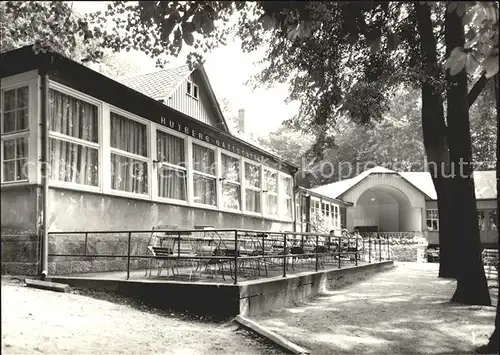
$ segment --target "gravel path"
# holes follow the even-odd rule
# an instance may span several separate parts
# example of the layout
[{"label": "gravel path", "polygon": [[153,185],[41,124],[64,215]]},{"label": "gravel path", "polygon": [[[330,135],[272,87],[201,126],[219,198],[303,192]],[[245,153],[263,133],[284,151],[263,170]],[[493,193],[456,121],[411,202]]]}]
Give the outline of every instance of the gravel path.
[{"label": "gravel path", "polygon": [[2,280],[2,354],[145,354],[149,353],[166,354],[283,354],[281,350],[258,339],[245,331],[237,330],[236,325],[196,321],[174,313],[165,315],[145,307],[139,307],[127,299],[111,295],[94,293],[91,298],[86,290],[84,294],[67,293],[65,294],[28,288],[19,283]]},{"label": "gravel path", "polygon": [[[255,318],[256,321],[299,345],[311,350],[311,354],[455,354],[471,353],[475,346],[484,344],[493,330],[495,307],[466,306],[449,303],[455,288],[455,281],[437,279],[438,264],[424,264],[409,263],[399,265],[393,270],[376,275],[365,281],[351,285],[339,290],[330,291],[306,303],[291,308]],[[497,288],[490,291],[496,295],[492,301],[496,304]]]}]

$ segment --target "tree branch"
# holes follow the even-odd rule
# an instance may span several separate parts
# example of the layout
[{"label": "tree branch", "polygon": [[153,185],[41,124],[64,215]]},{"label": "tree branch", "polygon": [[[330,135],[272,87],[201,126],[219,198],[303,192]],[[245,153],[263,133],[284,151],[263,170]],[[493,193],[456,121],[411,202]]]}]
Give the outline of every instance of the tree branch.
[{"label": "tree branch", "polygon": [[468,94],[468,101],[469,109],[479,96],[482,91],[485,87],[489,79],[485,77],[485,72],[483,72],[481,76],[471,89]]}]

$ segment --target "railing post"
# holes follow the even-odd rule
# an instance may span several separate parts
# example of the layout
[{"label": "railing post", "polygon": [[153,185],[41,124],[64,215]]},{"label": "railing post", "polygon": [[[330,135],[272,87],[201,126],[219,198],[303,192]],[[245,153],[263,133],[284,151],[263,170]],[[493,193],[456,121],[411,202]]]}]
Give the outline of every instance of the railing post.
[{"label": "railing post", "polygon": [[88,238],[88,232],[85,232],[85,256],[87,256]]},{"label": "railing post", "polygon": [[358,266],[358,238],[356,238],[356,245],[355,260],[355,266]]},{"label": "railing post", "polygon": [[129,280],[130,276],[130,268],[131,250],[131,232],[129,232],[128,235],[128,246],[127,263],[127,280]]},{"label": "railing post", "polygon": [[316,257],[315,264],[315,271],[318,271],[318,250],[319,236],[317,235],[316,237],[316,241],[315,256]]},{"label": "railing post", "polygon": [[379,238],[378,242],[379,240],[379,262],[383,261],[382,260],[381,245],[381,239]]},{"label": "railing post", "polygon": [[369,236],[369,263],[371,263],[371,236]]},{"label": "railing post", "polygon": [[238,248],[238,232],[239,231],[235,230],[235,250],[234,259],[235,265],[234,269],[235,273],[234,278],[234,284],[237,284],[237,266]]},{"label": "railing post", "polygon": [[180,240],[181,242],[180,231],[178,234],[178,245],[177,249],[178,253],[178,260],[179,262],[180,254]]},{"label": "railing post", "polygon": [[286,277],[286,256],[287,240],[287,236],[288,235],[284,234],[283,252],[283,277]]},{"label": "railing post", "polygon": [[362,243],[363,249],[362,247],[364,258],[363,262],[364,261],[366,261],[366,255],[365,242],[365,238],[363,235]]},{"label": "railing post", "polygon": [[338,240],[338,247],[337,251],[338,263],[338,267],[341,268],[341,247],[342,249],[341,244],[342,246],[341,241],[341,237],[339,237]]},{"label": "railing post", "polygon": [[387,240],[387,260],[390,260],[390,248],[389,237]]},{"label": "railing post", "polygon": [[[262,255],[265,256],[265,235],[263,232],[262,237]],[[265,262],[265,259],[264,260]]]}]

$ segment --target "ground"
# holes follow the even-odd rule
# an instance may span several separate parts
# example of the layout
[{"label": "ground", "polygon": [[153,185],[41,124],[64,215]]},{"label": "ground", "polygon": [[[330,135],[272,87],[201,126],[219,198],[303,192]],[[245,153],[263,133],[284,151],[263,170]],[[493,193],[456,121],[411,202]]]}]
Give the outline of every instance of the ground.
[{"label": "ground", "polygon": [[[456,282],[437,278],[438,264],[398,264],[395,269],[374,276],[367,280],[336,290],[329,291],[308,302],[253,319],[301,346],[311,350],[311,354],[445,354],[471,353],[474,348],[486,342],[493,329],[495,307],[464,306],[449,303]],[[49,354],[79,353],[128,354],[132,353],[205,354],[280,354],[285,352],[245,331],[240,330],[232,323],[217,323],[181,315],[156,311],[121,297],[102,293],[74,290],[70,293],[58,293],[27,288],[21,283],[2,279],[2,354],[44,353]],[[497,289],[491,289],[496,296]]]},{"label": "ground", "polygon": [[[486,343],[493,330],[495,311],[495,307],[467,306],[449,303],[455,287],[456,281],[437,279],[438,264],[416,263],[400,264],[393,270],[378,274],[365,281],[348,286],[340,290],[332,290],[306,303],[256,318],[257,322],[316,354],[455,354],[472,353],[475,347]],[[492,288],[491,294],[496,305],[497,288]]]},{"label": "ground", "polygon": [[2,280],[2,354],[34,354],[38,353],[51,354],[143,354],[152,353],[175,354],[282,354],[281,350],[237,328],[234,324],[210,322],[187,318],[178,314],[164,314],[136,304],[120,297],[93,292],[63,293],[33,289],[11,281]]}]

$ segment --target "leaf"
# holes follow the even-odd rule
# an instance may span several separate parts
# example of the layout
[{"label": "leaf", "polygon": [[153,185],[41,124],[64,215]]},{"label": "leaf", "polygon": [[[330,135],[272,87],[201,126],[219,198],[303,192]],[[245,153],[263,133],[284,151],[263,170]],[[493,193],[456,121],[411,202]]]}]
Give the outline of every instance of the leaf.
[{"label": "leaf", "polygon": [[271,16],[266,14],[262,16],[261,17],[259,20],[261,22],[262,26],[265,30],[268,30],[272,29],[273,25],[273,20]]},{"label": "leaf", "polygon": [[191,33],[195,31],[195,27],[193,23],[191,22],[186,22],[182,24],[182,28],[183,32],[186,32]]},{"label": "leaf", "polygon": [[202,24],[202,14],[201,12],[197,12],[193,17],[192,22],[196,30],[200,29]]},{"label": "leaf", "polygon": [[189,44],[187,45],[192,46],[194,42],[194,37],[192,33],[190,32],[183,32],[183,38],[186,44]]},{"label": "leaf", "polygon": [[389,51],[395,50],[398,46],[400,42],[400,39],[398,35],[397,37],[397,34],[390,32],[392,33],[389,33],[387,38],[388,48]]},{"label": "leaf", "polygon": [[456,2],[449,2],[447,9],[448,12],[451,12],[457,9],[458,3],[458,2],[454,1]]},{"label": "leaf", "polygon": [[370,52],[374,54],[378,52],[380,48],[381,39],[382,38],[378,37],[370,43]]},{"label": "leaf", "polygon": [[462,18],[462,22],[463,26],[466,26],[470,24],[474,18],[477,12],[473,9],[471,8],[466,12]]},{"label": "leaf", "polygon": [[477,60],[473,53],[468,53],[467,55],[465,67],[468,74],[473,74],[477,69],[480,63]]},{"label": "leaf", "polygon": [[466,55],[461,47],[455,47],[451,52],[445,63],[445,68],[451,69],[454,65],[455,67],[457,63],[461,63],[462,67],[465,65],[465,61]]},{"label": "leaf", "polygon": [[496,56],[492,56],[488,57],[484,60],[482,64],[484,69],[485,69],[485,74],[486,78],[490,78],[496,74],[499,70],[499,57],[498,55]]}]

